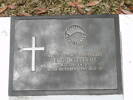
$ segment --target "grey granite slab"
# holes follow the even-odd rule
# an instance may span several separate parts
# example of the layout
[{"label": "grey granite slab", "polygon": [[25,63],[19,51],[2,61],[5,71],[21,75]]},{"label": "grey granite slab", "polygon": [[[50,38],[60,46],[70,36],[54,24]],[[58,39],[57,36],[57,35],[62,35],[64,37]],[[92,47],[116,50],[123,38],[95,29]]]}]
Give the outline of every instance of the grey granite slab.
[{"label": "grey granite slab", "polygon": [[119,19],[117,15],[93,15],[91,16],[53,16],[31,17],[12,17],[11,22],[11,41],[10,58],[9,93],[10,96],[31,96],[54,95],[91,95],[114,94],[122,94],[122,86],[121,63],[120,38],[119,33]]}]

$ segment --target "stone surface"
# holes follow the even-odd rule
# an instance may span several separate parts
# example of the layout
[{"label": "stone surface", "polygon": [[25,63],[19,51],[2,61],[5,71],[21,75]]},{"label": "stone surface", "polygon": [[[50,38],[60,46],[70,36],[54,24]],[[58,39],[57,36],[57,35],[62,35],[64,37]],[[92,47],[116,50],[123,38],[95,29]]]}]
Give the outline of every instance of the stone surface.
[{"label": "stone surface", "polygon": [[[12,20],[11,47],[13,47],[11,56],[13,60],[11,60],[11,68],[10,70],[12,77],[10,77],[10,95],[34,95],[65,94],[81,94],[95,94],[114,93],[122,93],[121,82],[120,56],[119,39],[119,29],[116,16],[108,16],[103,18],[99,16],[98,18],[81,17],[57,19],[53,18],[52,19],[42,18],[44,17],[37,18],[33,17],[30,20],[25,18],[17,18],[17,17]],[[36,50],[40,47],[44,49]],[[26,52],[25,48],[30,48]],[[35,40],[33,45],[33,37]],[[33,48],[35,51],[34,53],[32,52]],[[26,93],[22,92],[26,90]]]}]

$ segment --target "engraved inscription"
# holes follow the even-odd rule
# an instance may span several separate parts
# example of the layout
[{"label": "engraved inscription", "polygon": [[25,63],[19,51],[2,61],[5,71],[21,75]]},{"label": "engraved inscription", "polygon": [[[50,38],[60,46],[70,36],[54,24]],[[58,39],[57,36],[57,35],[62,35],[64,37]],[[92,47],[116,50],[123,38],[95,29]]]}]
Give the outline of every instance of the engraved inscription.
[{"label": "engraved inscription", "polygon": [[[62,56],[56,55],[49,55],[48,53],[47,57],[48,55],[48,63],[40,66],[39,67],[37,71],[39,71],[43,69],[43,68],[47,71],[87,71],[91,70],[89,71],[94,70],[102,70],[102,66],[101,68],[100,63],[102,62],[101,60],[103,55],[102,54],[101,49],[99,49],[101,51],[98,51],[94,53],[90,53],[82,55],[81,54],[79,55],[70,54],[66,55],[60,55]],[[94,48],[93,50],[95,50]],[[97,50],[99,50],[97,49],[95,49]]]}]

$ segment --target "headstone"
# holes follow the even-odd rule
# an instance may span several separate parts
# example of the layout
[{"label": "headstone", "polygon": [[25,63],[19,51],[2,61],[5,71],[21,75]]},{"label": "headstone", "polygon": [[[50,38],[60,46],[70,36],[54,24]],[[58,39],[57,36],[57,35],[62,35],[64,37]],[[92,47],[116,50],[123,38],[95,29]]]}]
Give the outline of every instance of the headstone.
[{"label": "headstone", "polygon": [[[122,88],[121,62],[120,42],[119,29],[119,19],[117,15],[94,15],[90,16],[58,16],[26,17],[12,17],[11,22],[10,61],[9,89],[9,96],[15,97],[19,96],[23,96],[23,97],[16,100],[23,100],[24,96],[24,98],[35,96],[58,95],[106,95],[121,94],[123,93]],[[24,99],[25,100],[29,99]]]}]

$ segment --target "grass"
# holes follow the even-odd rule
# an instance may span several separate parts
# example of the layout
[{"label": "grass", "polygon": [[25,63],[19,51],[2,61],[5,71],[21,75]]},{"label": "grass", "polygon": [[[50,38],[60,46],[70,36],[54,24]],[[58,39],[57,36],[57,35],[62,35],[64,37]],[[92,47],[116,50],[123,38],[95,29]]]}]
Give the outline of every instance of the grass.
[{"label": "grass", "polygon": [[[133,0],[103,0],[98,4],[90,7],[86,6],[83,8],[77,9],[77,7],[73,7],[68,4],[70,2],[77,2],[77,0],[0,0],[0,8],[5,7],[3,6],[12,5],[16,7],[13,9],[7,9],[1,13],[0,12],[0,16],[18,16],[24,14],[24,16],[33,15],[33,16],[44,15],[67,15],[84,14],[118,14],[118,13],[121,8],[126,10],[130,11],[129,7],[133,7]],[[39,14],[38,11],[34,8],[45,8],[49,9],[47,11],[43,11],[43,9]],[[90,0],[80,0],[81,2],[81,4],[86,5]],[[92,1],[94,0],[91,0]]]}]

